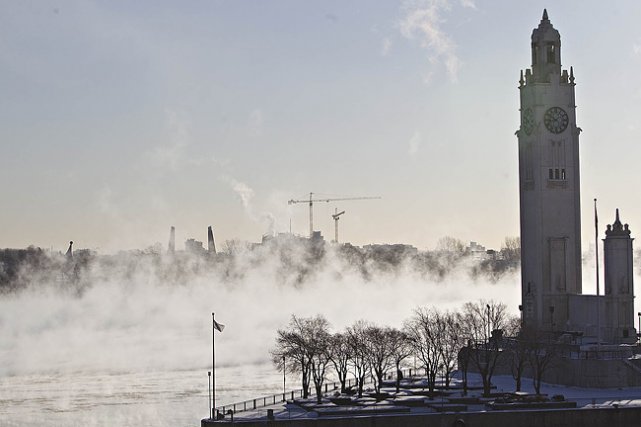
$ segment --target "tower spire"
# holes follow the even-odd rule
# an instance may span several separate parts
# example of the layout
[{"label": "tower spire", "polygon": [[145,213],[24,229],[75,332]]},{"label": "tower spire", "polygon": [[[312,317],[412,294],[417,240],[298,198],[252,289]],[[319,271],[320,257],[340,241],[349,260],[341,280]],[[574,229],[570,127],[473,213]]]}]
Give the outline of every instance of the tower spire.
[{"label": "tower spire", "polygon": [[544,21],[545,21],[549,20],[547,10],[544,8],[542,19]]}]

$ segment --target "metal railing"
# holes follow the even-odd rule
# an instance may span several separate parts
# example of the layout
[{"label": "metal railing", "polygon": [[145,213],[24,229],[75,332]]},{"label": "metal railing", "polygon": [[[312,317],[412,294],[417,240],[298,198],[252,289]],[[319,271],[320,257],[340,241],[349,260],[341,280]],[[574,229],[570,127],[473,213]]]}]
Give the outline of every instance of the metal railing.
[{"label": "metal railing", "polygon": [[[280,393],[274,394],[243,401],[222,405],[215,408],[215,411],[219,411],[221,414],[225,414],[230,410],[234,413],[250,410],[254,410],[268,406],[286,402],[288,398],[291,400],[304,397],[303,388]],[[324,383],[323,388],[322,395],[325,395],[336,390],[340,390],[341,383],[337,381],[329,383]],[[404,377],[412,377],[412,373],[417,374],[421,369],[407,369],[401,371]],[[357,385],[356,378],[349,378],[346,382],[346,387],[350,388]],[[369,376],[364,379],[364,385],[373,382],[373,377]],[[396,378],[395,375],[386,375],[387,380]],[[313,390],[309,392],[309,396],[317,396]],[[310,384],[310,388],[313,388],[313,384]]]}]

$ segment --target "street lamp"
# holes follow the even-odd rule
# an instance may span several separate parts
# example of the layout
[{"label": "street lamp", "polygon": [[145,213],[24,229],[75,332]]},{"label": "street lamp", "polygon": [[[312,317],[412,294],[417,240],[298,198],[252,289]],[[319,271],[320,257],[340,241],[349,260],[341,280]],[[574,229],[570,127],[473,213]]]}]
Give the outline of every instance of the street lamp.
[{"label": "street lamp", "polygon": [[212,419],[212,409],[211,390],[211,371],[208,371],[208,383],[209,403],[209,419]]},{"label": "street lamp", "polygon": [[486,304],[487,311],[487,315],[488,321],[487,320],[488,326],[488,336],[487,334],[488,340],[488,344],[491,334],[491,329],[490,310],[490,305],[488,304]]},{"label": "street lamp", "polygon": [[639,338],[639,342],[641,345],[641,312],[638,312],[638,317],[639,327],[637,331],[637,335]]},{"label": "street lamp", "polygon": [[487,313],[487,337],[485,345],[486,347],[485,351],[486,355],[486,369],[489,369],[489,343],[491,334],[491,330],[490,309],[490,305],[486,303]]},{"label": "street lamp", "polygon": [[285,355],[283,355],[283,401],[287,400],[286,399],[286,366],[285,361],[286,363]]},{"label": "street lamp", "polygon": [[520,325],[522,328],[523,324],[524,316],[523,309],[523,305],[519,305],[518,307],[520,314]]}]

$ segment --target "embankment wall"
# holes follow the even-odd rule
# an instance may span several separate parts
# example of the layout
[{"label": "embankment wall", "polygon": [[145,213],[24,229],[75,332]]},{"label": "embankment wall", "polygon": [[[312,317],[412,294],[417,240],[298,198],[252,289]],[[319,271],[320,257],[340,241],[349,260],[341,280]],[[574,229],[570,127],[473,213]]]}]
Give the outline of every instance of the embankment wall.
[{"label": "embankment wall", "polygon": [[[636,427],[641,426],[641,408],[629,407],[609,408],[522,411],[480,412],[436,414],[424,414],[373,416],[361,416],[341,418],[320,418],[288,420],[243,420],[236,418],[235,423],[247,427],[398,427],[485,427],[508,426],[531,427],[565,427],[570,426],[593,427],[611,426],[624,427]],[[207,420],[202,420],[201,427],[212,427],[224,425],[230,421],[223,421],[215,422]]]}]

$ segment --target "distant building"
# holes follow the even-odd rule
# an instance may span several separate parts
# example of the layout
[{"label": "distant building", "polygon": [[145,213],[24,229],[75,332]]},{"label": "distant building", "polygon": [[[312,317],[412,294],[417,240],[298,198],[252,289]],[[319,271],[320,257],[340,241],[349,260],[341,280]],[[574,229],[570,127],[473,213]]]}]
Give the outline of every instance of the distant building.
[{"label": "distant building", "polygon": [[393,265],[397,265],[402,262],[417,255],[419,250],[413,246],[405,244],[372,244],[363,246],[363,249],[366,255],[372,259],[381,262],[386,262]]},{"label": "distant building", "polygon": [[171,225],[170,231],[170,235],[168,245],[168,254],[174,254],[175,252],[175,227]]},{"label": "distant building", "polygon": [[185,241],[185,250],[186,252],[199,255],[204,253],[205,251],[204,247],[203,246],[203,242],[190,238]]},{"label": "distant building", "polygon": [[215,243],[213,230],[211,226],[208,226],[208,252],[211,253],[216,254],[216,247]]},{"label": "distant building", "polygon": [[[474,259],[483,260],[488,259],[490,251],[487,250],[485,246],[481,245],[474,241],[470,241],[469,246],[465,250],[466,254],[471,255]],[[492,251],[492,256],[494,255],[494,251]]]}]

